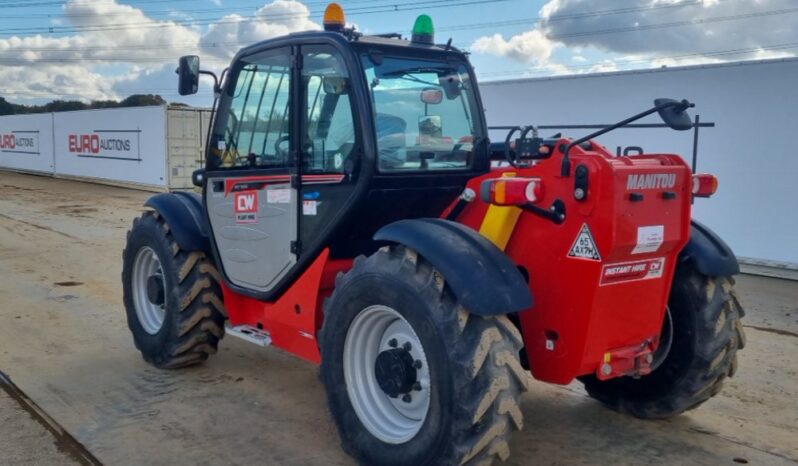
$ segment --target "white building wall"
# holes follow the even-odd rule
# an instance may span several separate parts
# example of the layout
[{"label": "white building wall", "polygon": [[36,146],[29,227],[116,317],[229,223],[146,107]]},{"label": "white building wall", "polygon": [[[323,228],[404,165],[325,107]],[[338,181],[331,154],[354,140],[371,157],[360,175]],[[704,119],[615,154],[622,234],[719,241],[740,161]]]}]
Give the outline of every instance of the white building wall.
[{"label": "white building wall", "polygon": [[[698,172],[714,173],[719,179],[719,192],[710,199],[697,199],[694,208],[694,217],[708,225],[727,241],[738,256],[798,266],[798,138],[798,59],[704,66],[482,83],[481,88],[489,125],[517,125],[597,124],[612,123],[651,107],[656,97],[686,98],[697,104],[691,113],[700,115],[702,121],[715,123],[717,127],[700,129]],[[617,146],[641,146],[649,153],[679,153],[690,163],[693,132],[677,132],[667,129],[621,129],[597,139],[614,152]],[[564,134],[575,138],[587,134],[590,130],[566,130]],[[640,123],[659,123],[658,117],[651,116]],[[492,132],[493,140],[503,139],[506,133]],[[558,131],[543,131],[544,136]]]},{"label": "white building wall", "polygon": [[29,171],[48,174],[54,174],[53,150],[52,114],[36,114],[34,115],[16,115],[0,117],[0,167],[5,167],[17,170]]}]

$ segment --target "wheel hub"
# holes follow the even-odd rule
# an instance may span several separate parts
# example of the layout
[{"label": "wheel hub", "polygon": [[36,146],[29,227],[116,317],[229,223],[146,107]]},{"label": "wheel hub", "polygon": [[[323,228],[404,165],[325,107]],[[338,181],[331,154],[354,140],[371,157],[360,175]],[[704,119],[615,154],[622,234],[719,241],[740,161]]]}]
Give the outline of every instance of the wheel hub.
[{"label": "wheel hub", "polygon": [[146,287],[147,287],[147,297],[150,302],[158,306],[162,306],[165,301],[165,291],[162,277],[155,275],[148,276]]},{"label": "wheel hub", "polygon": [[144,331],[152,335],[157,334],[163,325],[166,313],[165,307],[165,279],[160,260],[154,250],[148,246],[143,246],[135,256],[131,273],[131,288],[133,304],[140,324]]},{"label": "wheel hub", "polygon": [[372,435],[389,444],[401,444],[413,438],[421,429],[429,412],[432,389],[430,368],[423,344],[411,325],[399,312],[387,306],[378,304],[367,307],[355,316],[347,331],[343,355],[344,374],[348,396],[354,410],[363,425]]},{"label": "wheel hub", "polygon": [[408,351],[402,348],[389,349],[378,354],[375,364],[375,376],[378,384],[385,394],[392,398],[396,398],[401,394],[409,393],[413,388],[417,381],[417,371],[413,357]]}]

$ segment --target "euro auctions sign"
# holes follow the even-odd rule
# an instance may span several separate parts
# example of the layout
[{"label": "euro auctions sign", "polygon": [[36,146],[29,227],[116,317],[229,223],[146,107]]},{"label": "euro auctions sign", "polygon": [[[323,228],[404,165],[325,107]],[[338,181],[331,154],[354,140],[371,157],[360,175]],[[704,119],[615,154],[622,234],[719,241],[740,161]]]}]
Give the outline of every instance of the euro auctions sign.
[{"label": "euro auctions sign", "polygon": [[80,157],[86,157],[117,160],[141,161],[140,144],[141,131],[137,129],[129,130],[94,130],[89,134],[74,133],[68,134],[68,151]]},{"label": "euro auctions sign", "polygon": [[155,187],[164,187],[168,183],[167,164],[166,108],[162,106],[151,106],[52,113],[53,126],[54,158],[56,170],[59,175],[89,178],[105,179],[117,182],[140,184]]},{"label": "euro auctions sign", "polygon": [[36,155],[40,154],[39,143],[39,131],[14,131],[4,134],[0,134],[0,151],[5,153],[20,154],[27,154]]}]

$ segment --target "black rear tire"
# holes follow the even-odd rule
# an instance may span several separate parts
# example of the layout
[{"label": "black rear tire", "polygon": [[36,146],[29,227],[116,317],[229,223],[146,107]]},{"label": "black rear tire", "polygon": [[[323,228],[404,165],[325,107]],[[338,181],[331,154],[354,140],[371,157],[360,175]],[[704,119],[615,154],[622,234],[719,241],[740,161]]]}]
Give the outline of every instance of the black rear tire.
[{"label": "black rear tire", "polygon": [[[140,350],[144,360],[160,368],[170,369],[184,367],[202,362],[217,351],[218,344],[224,333],[225,310],[223,305],[219,274],[210,259],[202,252],[189,252],[181,249],[172,235],[168,224],[157,212],[149,211],[134,220],[132,228],[128,231],[126,247],[123,252],[123,266],[122,277],[124,297],[128,325],[132,333],[136,348]],[[133,297],[133,269],[136,258],[142,248],[150,248],[158,258],[162,269],[164,290],[163,303],[165,314],[159,330],[153,334],[146,331],[137,313]]]},{"label": "black rear tire", "polygon": [[697,407],[721,391],[725,378],[734,375],[737,367],[737,351],[745,346],[745,336],[740,320],[744,312],[733,289],[734,281],[731,277],[711,277],[701,274],[690,261],[679,265],[673,283],[669,305],[673,323],[673,340],[669,352],[659,367],[649,374],[638,379],[627,377],[602,381],[592,375],[580,378],[589,395],[614,410],[628,413],[640,418],[651,419],[668,418]]},{"label": "black rear tire", "polygon": [[[325,305],[325,318],[320,340],[322,356],[321,377],[326,390],[330,410],[338,429],[344,450],[365,465],[484,465],[509,457],[508,438],[511,432],[522,428],[523,418],[519,405],[521,393],[529,388],[531,375],[523,370],[518,360],[518,352],[522,345],[522,335],[506,316],[484,317],[472,314],[460,306],[439,272],[412,250],[397,246],[382,249],[368,258],[359,257],[349,272],[339,277],[333,294]],[[344,347],[349,327],[360,312],[373,305],[387,306],[399,313],[412,327],[423,347],[430,369],[430,406],[420,430],[405,443],[386,443],[372,434],[359,418],[347,391],[344,369]]]}]

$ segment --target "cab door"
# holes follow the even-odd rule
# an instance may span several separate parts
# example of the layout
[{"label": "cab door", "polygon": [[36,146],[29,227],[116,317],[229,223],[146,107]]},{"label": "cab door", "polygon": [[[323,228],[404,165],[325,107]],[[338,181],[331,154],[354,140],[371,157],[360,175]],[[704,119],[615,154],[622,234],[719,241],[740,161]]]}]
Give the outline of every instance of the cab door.
[{"label": "cab door", "polygon": [[231,69],[228,84],[219,105],[220,112],[214,127],[206,172],[205,199],[212,235],[224,274],[232,284],[259,293],[268,293],[290,271],[297,260],[298,216],[298,184],[294,150],[297,145],[294,117],[293,96],[296,91],[295,48],[282,47],[243,57]]}]

